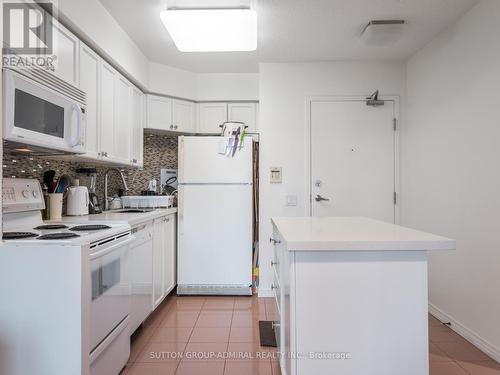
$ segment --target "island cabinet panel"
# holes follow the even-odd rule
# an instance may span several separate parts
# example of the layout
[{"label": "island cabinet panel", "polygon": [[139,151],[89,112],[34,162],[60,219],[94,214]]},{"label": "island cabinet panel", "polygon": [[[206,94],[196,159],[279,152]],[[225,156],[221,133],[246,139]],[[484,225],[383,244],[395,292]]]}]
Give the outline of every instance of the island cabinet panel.
[{"label": "island cabinet panel", "polygon": [[274,275],[271,287],[279,307],[279,316],[273,318],[280,354],[281,374],[292,375],[337,374],[350,375],[368,374],[373,375],[428,375],[428,335],[427,250],[452,250],[456,246],[453,240],[365,218],[339,218],[273,219],[274,230],[271,240],[274,245],[271,263]]}]

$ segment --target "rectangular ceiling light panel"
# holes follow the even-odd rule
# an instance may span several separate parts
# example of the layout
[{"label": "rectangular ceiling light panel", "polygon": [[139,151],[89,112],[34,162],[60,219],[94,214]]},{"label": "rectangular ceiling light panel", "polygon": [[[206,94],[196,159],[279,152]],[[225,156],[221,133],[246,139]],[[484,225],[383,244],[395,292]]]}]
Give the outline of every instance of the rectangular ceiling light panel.
[{"label": "rectangular ceiling light panel", "polygon": [[172,38],[178,50],[184,52],[253,51],[257,49],[257,15],[255,11],[250,9],[177,9],[162,11],[160,15],[162,21]]}]

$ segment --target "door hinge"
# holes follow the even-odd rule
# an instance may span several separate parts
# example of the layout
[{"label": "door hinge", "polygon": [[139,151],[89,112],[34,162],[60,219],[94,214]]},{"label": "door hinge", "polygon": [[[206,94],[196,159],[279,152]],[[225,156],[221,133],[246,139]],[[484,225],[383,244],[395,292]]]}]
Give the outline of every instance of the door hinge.
[{"label": "door hinge", "polygon": [[394,192],[394,205],[398,204],[397,203],[397,194],[398,193]]},{"label": "door hinge", "polygon": [[393,130],[396,131],[397,129],[397,118],[393,118]]}]

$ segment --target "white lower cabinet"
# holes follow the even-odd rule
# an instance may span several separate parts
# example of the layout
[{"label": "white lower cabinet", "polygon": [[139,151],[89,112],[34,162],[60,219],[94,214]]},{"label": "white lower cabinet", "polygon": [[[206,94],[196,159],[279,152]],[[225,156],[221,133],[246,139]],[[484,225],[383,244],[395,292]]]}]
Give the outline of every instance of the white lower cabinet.
[{"label": "white lower cabinet", "polygon": [[131,335],[137,329],[153,310],[151,302],[153,293],[153,223],[149,222],[132,228],[132,233],[135,237],[134,242],[130,245],[129,254],[131,285],[131,304],[129,324],[129,331]]},{"label": "white lower cabinet", "polygon": [[170,215],[154,220],[153,225],[153,290],[153,309],[157,307],[163,300],[174,288],[176,284],[176,224],[175,215]]}]

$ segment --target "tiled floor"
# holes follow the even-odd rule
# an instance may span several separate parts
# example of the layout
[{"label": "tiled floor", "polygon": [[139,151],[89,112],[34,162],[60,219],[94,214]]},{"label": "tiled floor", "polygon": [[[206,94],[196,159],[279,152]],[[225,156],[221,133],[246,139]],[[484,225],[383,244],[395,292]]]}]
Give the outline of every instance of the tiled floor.
[{"label": "tiled floor", "polygon": [[[262,375],[280,375],[276,352],[271,348],[259,347],[258,320],[274,320],[277,313],[273,299],[258,299],[254,297],[183,297],[170,296],[145,323],[143,328],[137,332],[132,343],[131,354],[127,367],[123,370],[121,375]],[[500,365],[495,362],[431,316],[429,321],[430,349],[430,375],[500,375]],[[243,353],[242,357],[225,358],[223,354],[228,353]]]}]

